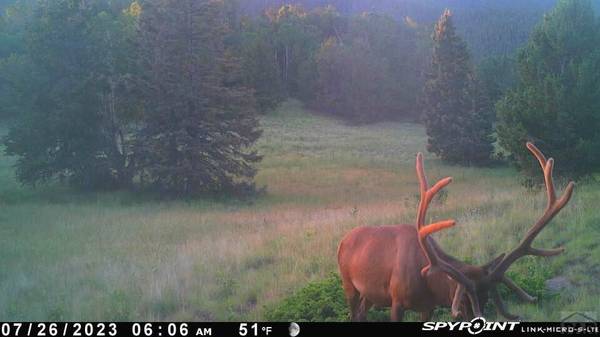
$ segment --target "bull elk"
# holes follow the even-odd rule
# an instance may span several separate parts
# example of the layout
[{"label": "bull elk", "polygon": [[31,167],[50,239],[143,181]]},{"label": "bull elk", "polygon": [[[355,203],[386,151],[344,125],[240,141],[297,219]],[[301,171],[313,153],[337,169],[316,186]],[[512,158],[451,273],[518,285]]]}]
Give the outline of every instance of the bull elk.
[{"label": "bull elk", "polygon": [[504,274],[516,260],[526,255],[541,256],[553,256],[563,252],[563,248],[547,250],[534,248],[530,245],[536,237],[551,220],[569,201],[575,185],[571,181],[559,199],[556,195],[552,174],[554,162],[552,158],[548,159],[531,143],[527,143],[527,148],[538,160],[543,171],[548,200],[546,210],[513,251],[501,255],[481,266],[465,263],[444,252],[430,234],[454,226],[456,222],[448,220],[426,225],[425,220],[428,207],[434,196],[452,181],[450,177],[442,179],[430,188],[424,172],[422,154],[417,155],[416,168],[420,186],[420,200],[418,208],[416,225],[363,226],[352,229],[342,240],[338,249],[338,263],[344,290],[349,306],[352,320],[365,320],[367,312],[373,305],[380,307],[391,307],[391,321],[402,321],[404,311],[410,309],[421,313],[422,320],[429,320],[434,308],[438,306],[451,307],[453,318],[469,319],[481,316],[482,309],[490,297],[495,305],[499,314],[512,321],[519,317],[508,312],[500,297],[496,286],[503,284],[513,291],[524,301],[531,302],[536,300]]}]

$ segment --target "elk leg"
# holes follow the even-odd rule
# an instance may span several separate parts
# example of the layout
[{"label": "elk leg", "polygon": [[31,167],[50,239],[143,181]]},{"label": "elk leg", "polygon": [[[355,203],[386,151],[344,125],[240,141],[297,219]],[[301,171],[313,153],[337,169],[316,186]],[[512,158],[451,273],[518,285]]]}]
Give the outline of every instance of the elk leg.
[{"label": "elk leg", "polygon": [[373,304],[364,297],[361,298],[359,309],[358,312],[358,321],[366,321],[367,317],[368,310],[369,310]]},{"label": "elk leg", "polygon": [[404,309],[401,304],[397,303],[392,303],[391,312],[391,321],[394,322],[399,322],[403,320],[404,314]]},{"label": "elk leg", "polygon": [[350,317],[351,321],[359,321],[359,314],[360,308],[359,308],[361,301],[360,295],[357,289],[349,282],[343,281],[343,287],[350,311]]},{"label": "elk leg", "polygon": [[357,291],[351,298],[348,298],[348,301],[350,308],[351,321],[361,321],[361,300],[360,295]]},{"label": "elk leg", "polygon": [[350,315],[351,321],[355,322],[360,321],[360,296],[357,292],[356,295],[351,298],[348,299],[348,301],[350,309]]}]

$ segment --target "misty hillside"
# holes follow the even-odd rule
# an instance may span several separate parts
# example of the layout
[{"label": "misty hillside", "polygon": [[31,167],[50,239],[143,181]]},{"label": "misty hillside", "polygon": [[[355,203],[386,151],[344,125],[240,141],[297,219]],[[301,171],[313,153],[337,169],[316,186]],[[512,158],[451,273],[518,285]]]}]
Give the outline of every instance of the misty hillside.
[{"label": "misty hillside", "polygon": [[[600,313],[600,213],[600,33],[599,0],[0,0],[0,322],[39,321],[143,321],[320,322],[358,320],[472,321],[475,315],[491,321],[563,321],[576,313]],[[2,337],[19,326],[0,323]]]},{"label": "misty hillside", "polygon": [[[354,14],[368,11],[392,16],[399,19],[410,18],[421,25],[432,26],[435,21],[446,7],[454,11],[457,28],[469,46],[476,60],[480,60],[488,56],[505,55],[511,54],[526,41],[533,28],[546,12],[556,4],[556,0],[529,0],[525,1],[513,0],[233,0],[239,3],[242,14],[254,16],[259,15],[269,8],[289,4],[299,5],[307,9],[332,5],[342,14]],[[35,3],[30,0],[0,0],[0,9],[3,13],[10,5],[17,2],[26,3]],[[595,9],[600,9],[600,2],[594,2]]]},{"label": "misty hillside", "polygon": [[277,0],[245,0],[240,3],[245,14],[258,15],[266,8],[279,6],[283,4],[298,4],[307,9],[323,6],[332,5],[341,13],[352,14],[368,11],[387,14],[397,18],[409,17],[421,25],[432,25],[446,7],[451,9],[455,15],[458,30],[465,39],[477,59],[487,56],[512,53],[527,40],[530,32],[546,11],[555,6],[556,0],[447,0]]}]

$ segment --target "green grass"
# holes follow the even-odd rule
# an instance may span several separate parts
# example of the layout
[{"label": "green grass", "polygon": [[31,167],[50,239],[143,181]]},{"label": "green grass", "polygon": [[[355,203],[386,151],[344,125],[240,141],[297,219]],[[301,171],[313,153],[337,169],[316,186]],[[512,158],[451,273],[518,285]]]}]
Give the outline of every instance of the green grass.
[{"label": "green grass", "polygon": [[[264,157],[257,178],[258,186],[266,186],[266,194],[252,201],[202,199],[186,201],[161,201],[157,198],[126,193],[79,193],[60,186],[49,186],[36,189],[20,186],[14,179],[13,158],[0,157],[0,320],[261,320],[308,284],[323,282],[336,270],[335,250],[342,235],[354,226],[413,222],[419,190],[414,171],[415,152],[425,150],[425,136],[422,127],[414,124],[388,123],[365,126],[353,126],[305,112],[296,102],[287,102],[276,112],[263,118],[264,135],[257,146]],[[545,198],[542,192],[528,192],[520,186],[518,174],[510,168],[479,169],[444,165],[432,155],[426,154],[426,168],[431,180],[447,175],[455,177],[446,197],[431,207],[431,218],[453,217],[459,222],[456,227],[437,236],[445,249],[456,256],[476,262],[482,262],[514,246],[544,208]],[[590,182],[576,186],[574,199],[540,236],[535,245],[541,247],[566,246],[568,252],[553,259],[525,259],[511,268],[511,275],[528,290],[542,296],[538,304],[521,304],[508,293],[511,310],[530,320],[559,319],[561,310],[600,311],[600,214],[597,209],[600,192],[599,184]],[[567,276],[574,286],[557,294],[548,294],[543,284],[547,277]],[[445,318],[443,310],[437,317]]]}]

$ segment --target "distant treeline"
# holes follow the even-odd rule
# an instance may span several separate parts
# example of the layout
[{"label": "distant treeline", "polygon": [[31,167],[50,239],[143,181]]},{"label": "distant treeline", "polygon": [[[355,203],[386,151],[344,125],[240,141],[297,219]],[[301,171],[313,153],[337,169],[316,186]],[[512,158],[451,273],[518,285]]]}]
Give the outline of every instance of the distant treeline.
[{"label": "distant treeline", "polygon": [[[496,134],[507,155],[527,170],[533,164],[523,155],[522,144],[529,139],[565,163],[564,172],[577,177],[598,169],[600,90],[598,76],[600,29],[590,0],[562,0],[540,20],[544,8],[554,1],[447,1],[448,7],[457,7],[456,13],[440,10],[438,1],[333,1],[339,8],[317,2],[272,7],[271,1],[193,0],[20,0],[7,7],[0,20],[0,115],[13,124],[4,140],[7,154],[17,156],[16,173],[21,182],[33,185],[57,180],[83,187],[151,188],[182,195],[219,191],[252,190],[256,163],[261,159],[252,146],[260,136],[258,114],[267,113],[288,97],[296,98],[315,109],[357,124],[389,120],[408,120],[424,122],[429,138],[429,149],[451,163],[486,164],[493,151]],[[479,42],[469,45],[469,34],[484,34]],[[426,19],[439,9],[436,26]],[[462,24],[467,40],[455,26],[455,17]],[[486,57],[473,57],[473,50],[485,53]]]},{"label": "distant treeline", "polygon": [[366,13],[360,15],[344,16],[331,6],[307,11],[298,6],[286,5],[279,8],[271,8],[262,15],[253,19],[242,19],[239,53],[244,61],[247,84],[255,89],[258,102],[264,108],[273,107],[284,97],[295,97],[324,112],[359,122],[372,122],[384,119],[414,118],[418,116],[417,99],[422,88],[424,71],[428,60],[428,30],[408,22],[395,20],[388,16]]},{"label": "distant treeline", "polygon": [[[384,119],[418,120],[421,113],[419,101],[429,61],[433,24],[446,7],[453,10],[458,33],[465,41],[483,84],[494,100],[515,82],[513,52],[525,42],[535,24],[555,0],[509,1],[402,0],[398,1],[341,0],[291,0],[292,6],[281,0],[223,0],[228,22],[226,47],[240,59],[244,85],[253,89],[259,111],[267,111],[287,97],[297,98],[316,109],[357,122],[372,122]],[[35,17],[36,7],[45,6],[46,1],[20,0],[4,0],[5,12],[0,21],[0,59],[25,54],[27,31]],[[14,116],[14,95],[5,90],[5,95],[0,94],[0,116]],[[115,14],[131,5],[128,0],[103,0]],[[137,2],[141,8],[155,1],[141,0]],[[7,82],[0,80],[1,89]],[[1,100],[11,95],[7,102]]]},{"label": "distant treeline", "polygon": [[[425,25],[432,29],[435,22],[446,8],[451,10],[454,14],[458,33],[465,39],[476,61],[490,56],[511,54],[526,42],[532,30],[546,12],[556,4],[557,0],[528,0],[524,1],[516,0],[289,0],[245,0],[240,2],[242,13],[257,16],[262,14],[265,8],[274,7],[279,7],[285,4],[301,5],[308,10],[329,5],[333,6],[341,13],[345,15],[352,15],[367,12],[383,14],[399,20],[409,18],[420,25]],[[600,8],[600,2],[594,5]]]}]

